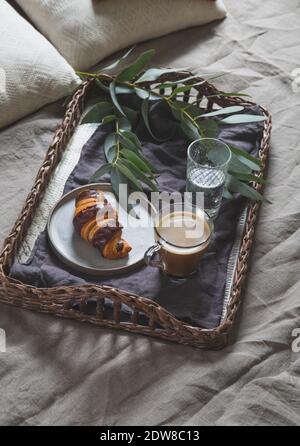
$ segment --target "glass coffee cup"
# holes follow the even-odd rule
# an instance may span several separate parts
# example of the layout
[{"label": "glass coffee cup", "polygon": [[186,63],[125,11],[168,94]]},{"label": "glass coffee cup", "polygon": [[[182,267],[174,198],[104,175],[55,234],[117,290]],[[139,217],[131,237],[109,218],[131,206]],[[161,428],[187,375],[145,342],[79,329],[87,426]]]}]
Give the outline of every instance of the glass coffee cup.
[{"label": "glass coffee cup", "polygon": [[164,207],[156,216],[154,222],[154,232],[156,243],[147,250],[144,257],[145,262],[148,266],[157,267],[170,276],[181,278],[187,278],[197,272],[199,263],[203,255],[207,250],[210,244],[213,234],[213,223],[211,219],[205,211],[191,204],[184,206],[176,203],[171,206]]}]

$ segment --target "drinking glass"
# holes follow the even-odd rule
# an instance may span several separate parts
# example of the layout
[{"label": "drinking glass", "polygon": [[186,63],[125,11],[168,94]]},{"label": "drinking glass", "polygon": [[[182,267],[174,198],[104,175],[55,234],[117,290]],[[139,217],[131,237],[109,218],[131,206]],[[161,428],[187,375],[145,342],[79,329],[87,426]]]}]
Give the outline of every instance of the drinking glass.
[{"label": "drinking glass", "polygon": [[187,161],[187,180],[186,191],[192,193],[193,203],[195,200],[196,192],[200,192],[204,194],[204,209],[213,220],[217,217],[221,203],[223,192],[228,170],[228,166],[231,158],[231,152],[228,146],[223,142],[217,139],[211,138],[203,138],[192,142],[188,148]]}]

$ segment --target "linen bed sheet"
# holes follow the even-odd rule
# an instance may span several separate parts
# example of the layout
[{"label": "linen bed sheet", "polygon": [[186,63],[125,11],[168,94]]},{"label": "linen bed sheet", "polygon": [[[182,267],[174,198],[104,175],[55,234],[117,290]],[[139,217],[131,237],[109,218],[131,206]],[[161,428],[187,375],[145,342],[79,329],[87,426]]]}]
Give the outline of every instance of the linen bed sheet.
[{"label": "linen bed sheet", "polygon": [[[266,196],[273,204],[264,203],[260,213],[249,275],[237,324],[228,347],[219,352],[201,351],[144,337],[90,326],[1,305],[0,325],[7,333],[7,353],[0,353],[0,425],[27,425],[176,425],[300,425],[300,354],[292,351],[292,331],[300,326],[300,229],[300,162],[299,139],[300,91],[296,77],[300,67],[300,0],[290,0],[286,2],[253,0],[224,0],[230,14],[223,23],[185,31],[144,44],[141,49],[155,47],[159,50],[155,63],[165,66],[193,66],[209,72],[225,71],[231,74],[215,82],[223,89],[249,92],[256,102],[267,105],[273,114],[274,124],[269,172],[270,185],[266,189]],[[17,216],[56,127],[62,116],[61,105],[57,104],[43,110],[5,130],[0,136],[0,233],[2,240]]]}]

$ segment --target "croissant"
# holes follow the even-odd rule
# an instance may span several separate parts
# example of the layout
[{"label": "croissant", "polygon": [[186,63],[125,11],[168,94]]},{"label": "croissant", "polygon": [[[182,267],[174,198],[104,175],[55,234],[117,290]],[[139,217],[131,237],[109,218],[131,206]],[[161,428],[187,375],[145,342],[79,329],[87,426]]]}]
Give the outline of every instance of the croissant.
[{"label": "croissant", "polygon": [[99,249],[103,257],[110,259],[117,259],[126,257],[132,248],[126,240],[122,239],[122,226],[119,222],[117,212],[105,197],[103,191],[94,189],[86,189],[79,193],[76,198],[75,207],[75,213],[73,222],[76,232],[85,240],[91,243],[95,248]]}]

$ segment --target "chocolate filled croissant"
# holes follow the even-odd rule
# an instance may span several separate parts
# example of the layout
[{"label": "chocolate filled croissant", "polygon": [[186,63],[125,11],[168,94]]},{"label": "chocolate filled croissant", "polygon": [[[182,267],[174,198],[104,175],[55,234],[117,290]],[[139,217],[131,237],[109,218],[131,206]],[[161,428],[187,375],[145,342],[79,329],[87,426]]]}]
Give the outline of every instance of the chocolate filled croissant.
[{"label": "chocolate filled croissant", "polygon": [[73,221],[75,229],[80,236],[85,240],[91,243],[95,248],[99,249],[103,257],[110,259],[117,259],[125,257],[132,249],[128,242],[122,239],[122,227],[118,220],[118,216],[116,211],[106,198],[101,190],[91,189],[86,189],[79,193],[76,198],[75,207],[75,215]]}]

